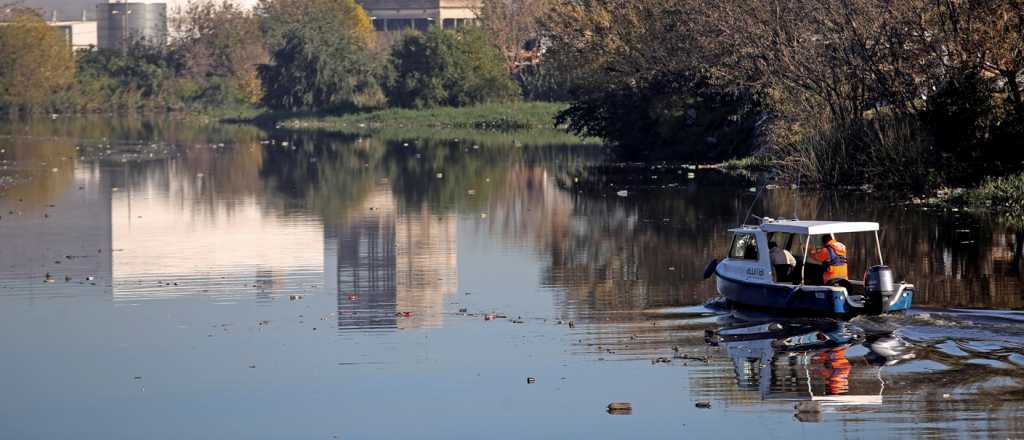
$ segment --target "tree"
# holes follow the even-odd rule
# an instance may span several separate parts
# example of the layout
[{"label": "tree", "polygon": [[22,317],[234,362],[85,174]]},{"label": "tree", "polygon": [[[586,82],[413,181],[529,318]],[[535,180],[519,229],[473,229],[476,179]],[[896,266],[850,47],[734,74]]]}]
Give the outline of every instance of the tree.
[{"label": "tree", "polygon": [[554,0],[483,0],[479,16],[481,24],[493,43],[500,49],[510,73],[514,71],[540,49],[540,17],[551,8]]},{"label": "tree", "polygon": [[111,109],[132,110],[147,109],[156,110],[179,109],[194,97],[183,83],[188,82],[182,75],[183,67],[175,53],[139,41],[129,44],[124,52],[117,50],[97,50],[79,52],[75,82],[68,98],[78,102],[70,105],[78,110],[95,111],[107,111]]},{"label": "tree", "polygon": [[179,53],[188,75],[208,84],[207,89],[217,89],[219,84],[225,83],[228,89],[224,94],[251,103],[257,103],[262,95],[262,88],[258,77],[257,66],[268,62],[269,58],[257,16],[253,13],[242,9],[229,0],[222,0],[222,2],[190,1],[177,15],[175,19],[180,35],[173,44],[174,50]]},{"label": "tree", "polygon": [[392,49],[390,59],[393,75],[386,88],[388,98],[394,105],[418,108],[438,106],[462,106],[495,101],[515,100],[519,94],[518,87],[510,78],[498,49],[491,45],[483,31],[477,28],[464,28],[457,31],[446,31],[435,27],[424,33],[412,32],[406,33]]},{"label": "tree", "polygon": [[983,0],[977,1],[955,0],[937,1],[937,13],[933,14],[933,26],[936,33],[943,36],[942,55],[940,59],[947,60],[951,71],[955,73],[965,70],[975,70],[1000,78],[1005,88],[1007,105],[1019,117],[1024,119],[1024,94],[1022,90],[1024,79],[1024,0]]},{"label": "tree", "polygon": [[597,136],[618,144],[626,151],[697,160],[722,159],[749,152],[755,124],[760,114],[758,103],[748,88],[717,81],[716,66],[697,35],[704,31],[695,11],[699,2],[688,0],[582,0],[560,3],[544,17],[543,35],[550,43],[543,63],[568,81],[571,106],[559,115],[558,122],[567,124],[575,133]]},{"label": "tree", "polygon": [[[373,36],[369,18],[363,9],[352,0],[268,0],[260,5],[264,14],[282,12],[282,16],[264,15],[266,30],[270,32],[273,49],[271,63],[259,66],[259,75],[264,87],[264,103],[274,109],[299,110],[322,110],[336,107],[373,105],[381,99],[377,83],[378,63],[372,50]],[[301,16],[289,9],[289,5],[302,10]]]},{"label": "tree", "polygon": [[351,0],[259,0],[255,10],[260,19],[260,26],[264,33],[268,47],[273,51],[287,44],[288,35],[299,28],[309,26],[313,20],[332,18],[336,24],[343,28],[356,43],[370,47],[374,44],[373,26],[361,5]]},{"label": "tree", "polygon": [[58,32],[53,28],[47,25],[37,13],[25,9],[7,13],[11,16],[8,23],[0,27],[0,60],[4,60],[0,65],[0,108],[35,110],[41,109],[52,95],[67,86],[74,79],[74,64],[71,49]]}]

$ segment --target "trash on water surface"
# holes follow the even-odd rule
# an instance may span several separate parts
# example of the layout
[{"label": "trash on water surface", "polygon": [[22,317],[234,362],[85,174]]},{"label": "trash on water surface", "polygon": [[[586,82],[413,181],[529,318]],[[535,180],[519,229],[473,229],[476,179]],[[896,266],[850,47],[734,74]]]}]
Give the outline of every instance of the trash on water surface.
[{"label": "trash on water surface", "polygon": [[699,401],[694,405],[698,408],[707,409],[711,408],[711,402],[709,401]]},{"label": "trash on water surface", "polygon": [[615,415],[626,415],[631,414],[632,410],[632,405],[628,402],[613,402],[607,405],[607,413]]},{"label": "trash on water surface", "polygon": [[534,384],[536,380],[534,377],[527,377],[527,384]]},{"label": "trash on water surface", "polygon": [[816,402],[808,401],[797,402],[794,406],[794,409],[799,413],[816,413],[821,412],[821,408]]},{"label": "trash on water surface", "polygon": [[620,197],[627,197],[628,195],[628,191],[624,190],[621,190],[617,192],[616,195]]}]

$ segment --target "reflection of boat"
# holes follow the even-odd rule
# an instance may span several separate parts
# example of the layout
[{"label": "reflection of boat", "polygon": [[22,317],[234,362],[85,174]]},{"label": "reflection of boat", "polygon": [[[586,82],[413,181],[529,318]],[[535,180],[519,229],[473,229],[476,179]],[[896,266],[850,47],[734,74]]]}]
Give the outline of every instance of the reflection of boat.
[{"label": "reflection of boat", "polygon": [[[911,307],[914,286],[905,282],[894,282],[892,270],[883,263],[878,233],[879,224],[870,222],[797,221],[765,219],[759,226],[745,225],[731,230],[734,236],[728,257],[720,262],[714,259],[705,271],[706,278],[716,274],[718,292],[732,302],[743,305],[793,311],[812,312],[839,315],[874,314],[904,310]],[[812,285],[811,280],[820,280],[820,276],[809,275],[818,265],[809,264],[810,239],[814,236],[873,231],[877,250],[878,264],[868,269],[864,281],[842,280],[836,285]],[[803,244],[802,258],[796,258],[796,267],[772,267],[769,242],[773,242],[787,252],[798,244]],[[783,268],[790,273],[781,273]]]},{"label": "reflection of boat", "polygon": [[859,361],[856,369],[848,357],[847,350],[864,340],[863,332],[846,323],[831,321],[810,321],[796,322],[777,321],[760,324],[746,324],[724,328],[709,336],[710,342],[724,347],[734,364],[737,383],[740,388],[757,389],[762,400],[785,400],[808,402],[817,410],[826,408],[881,404],[884,385],[879,368]]}]

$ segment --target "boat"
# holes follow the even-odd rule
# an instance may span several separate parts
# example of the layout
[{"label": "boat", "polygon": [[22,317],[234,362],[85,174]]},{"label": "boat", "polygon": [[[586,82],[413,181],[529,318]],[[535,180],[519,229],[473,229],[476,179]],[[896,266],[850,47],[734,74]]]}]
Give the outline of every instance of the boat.
[{"label": "boat", "polygon": [[[880,228],[877,222],[782,220],[763,218],[759,225],[744,225],[730,230],[733,236],[728,256],[722,260],[712,260],[704,271],[705,278],[716,277],[717,292],[732,304],[791,312],[841,316],[872,315],[908,310],[912,305],[914,286],[904,281],[895,282],[893,270],[884,264],[878,232]],[[877,248],[877,263],[865,271],[863,280],[841,280],[835,285],[822,285],[820,272],[814,273],[820,266],[807,263],[812,238],[826,235],[874,233],[874,244]],[[785,275],[771,264],[769,242],[774,242],[788,252],[802,244],[802,257],[794,257],[796,264]]]}]

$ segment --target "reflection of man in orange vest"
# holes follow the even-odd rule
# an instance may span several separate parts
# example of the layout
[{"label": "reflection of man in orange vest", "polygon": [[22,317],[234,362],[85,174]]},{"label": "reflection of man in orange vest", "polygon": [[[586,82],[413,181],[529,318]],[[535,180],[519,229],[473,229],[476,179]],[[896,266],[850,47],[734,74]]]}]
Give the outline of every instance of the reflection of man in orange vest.
[{"label": "reflection of man in orange vest", "polygon": [[811,254],[811,258],[823,266],[823,280],[825,285],[833,285],[848,278],[847,251],[845,245],[836,240],[832,234],[826,234],[821,237],[821,242],[823,247]]},{"label": "reflection of man in orange vest", "polygon": [[821,363],[817,374],[825,380],[826,389],[829,395],[840,395],[849,393],[849,377],[853,367],[845,355],[846,346],[840,347],[815,355],[814,360]]}]

